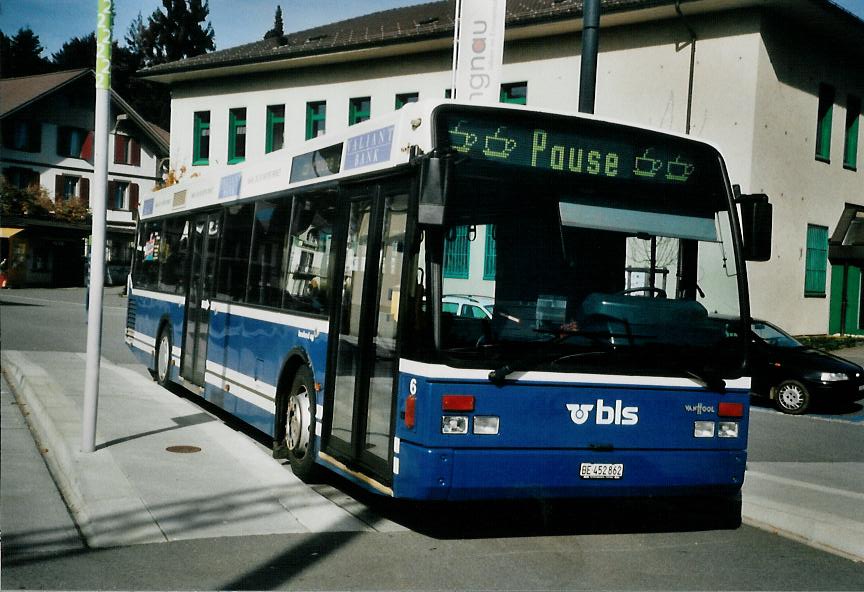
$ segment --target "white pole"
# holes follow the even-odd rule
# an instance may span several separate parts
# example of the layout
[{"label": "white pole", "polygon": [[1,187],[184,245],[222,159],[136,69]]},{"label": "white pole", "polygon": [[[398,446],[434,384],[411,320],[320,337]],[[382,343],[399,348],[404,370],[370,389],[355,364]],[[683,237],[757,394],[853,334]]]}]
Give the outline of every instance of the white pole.
[{"label": "white pole", "polygon": [[82,423],[82,452],[93,452],[95,447],[101,348],[103,292],[105,269],[105,255],[106,201],[108,162],[108,132],[109,128],[111,83],[110,74],[111,63],[112,9],[112,0],[97,0],[97,31],[94,138],[94,188],[91,200],[92,220],[92,240],[89,291],[89,301],[85,384]]}]

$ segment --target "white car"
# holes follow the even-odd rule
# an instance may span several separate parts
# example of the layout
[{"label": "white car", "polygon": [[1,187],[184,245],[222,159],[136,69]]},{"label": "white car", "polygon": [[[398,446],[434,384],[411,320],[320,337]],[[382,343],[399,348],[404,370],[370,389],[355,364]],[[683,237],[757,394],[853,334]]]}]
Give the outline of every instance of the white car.
[{"label": "white car", "polygon": [[482,319],[488,319],[493,317],[494,298],[483,296],[457,295],[445,295],[442,299],[442,311],[458,317],[462,317]]}]

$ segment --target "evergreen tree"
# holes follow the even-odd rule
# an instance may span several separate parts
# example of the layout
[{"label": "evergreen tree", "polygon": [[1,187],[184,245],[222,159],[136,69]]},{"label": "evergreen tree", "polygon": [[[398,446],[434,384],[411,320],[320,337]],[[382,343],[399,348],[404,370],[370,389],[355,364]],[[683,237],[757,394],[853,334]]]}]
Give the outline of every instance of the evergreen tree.
[{"label": "evergreen tree", "polygon": [[95,64],[96,42],[95,33],[91,33],[82,37],[75,37],[64,43],[60,50],[52,55],[51,60],[58,70],[65,70],[77,68],[94,68]]},{"label": "evergreen tree", "polygon": [[24,76],[46,73],[52,70],[50,62],[41,55],[44,50],[38,36],[29,28],[29,27],[19,29],[17,33],[10,38],[5,35],[0,30],[0,75],[5,78]]},{"label": "evergreen tree", "polygon": [[281,5],[277,5],[274,20],[274,27],[270,30],[264,35],[264,39],[273,38],[273,37],[278,38],[284,36],[283,23],[282,12]]},{"label": "evergreen tree", "polygon": [[162,0],[164,12],[158,9],[154,11],[148,20],[149,33],[143,37],[145,53],[152,64],[170,62],[196,56],[215,49],[214,31],[210,22],[206,20],[209,14],[209,0]]}]

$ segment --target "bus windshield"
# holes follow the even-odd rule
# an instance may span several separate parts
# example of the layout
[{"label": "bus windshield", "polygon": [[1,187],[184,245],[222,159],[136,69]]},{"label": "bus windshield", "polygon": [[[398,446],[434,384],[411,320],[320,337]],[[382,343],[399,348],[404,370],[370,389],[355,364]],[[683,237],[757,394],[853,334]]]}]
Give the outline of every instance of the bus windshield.
[{"label": "bus windshield", "polygon": [[[651,139],[656,168],[671,172],[665,182],[648,183],[638,178],[641,164],[606,136],[594,142],[597,150],[584,150],[598,163],[595,175],[579,175],[538,166],[555,137],[548,124],[498,126],[459,119],[459,130],[471,134],[470,141],[500,148],[499,152],[467,152],[457,158],[453,191],[448,198],[444,228],[427,230],[424,248],[430,252],[428,261],[440,260],[440,300],[437,304],[437,353],[449,363],[520,369],[611,371],[726,377],[740,375],[742,345],[739,325],[740,303],[731,220],[720,157],[685,145],[663,149],[656,137]],[[579,140],[558,135],[563,161],[580,158]],[[522,162],[495,162],[488,155],[505,154],[516,159],[519,145],[526,149]],[[689,150],[687,168],[672,169],[670,153],[682,154]],[[495,141],[508,134],[499,144],[489,144],[490,130],[495,130]],[[637,174],[623,179],[624,168]],[[640,145],[630,154],[645,154]],[[542,151],[537,136],[546,138]]]}]

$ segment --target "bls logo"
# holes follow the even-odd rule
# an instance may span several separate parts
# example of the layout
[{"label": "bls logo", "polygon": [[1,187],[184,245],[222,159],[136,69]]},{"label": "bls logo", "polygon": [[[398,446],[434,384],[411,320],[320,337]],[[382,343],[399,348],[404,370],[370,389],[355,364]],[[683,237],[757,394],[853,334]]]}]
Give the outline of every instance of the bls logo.
[{"label": "bls logo", "polygon": [[[595,424],[600,425],[634,425],[638,423],[638,407],[624,407],[622,400],[616,400],[613,406],[609,405],[605,405],[602,399],[596,400],[596,411]],[[566,404],[567,409],[570,411],[570,418],[576,425],[582,425],[587,422],[595,405],[589,404]]]}]

